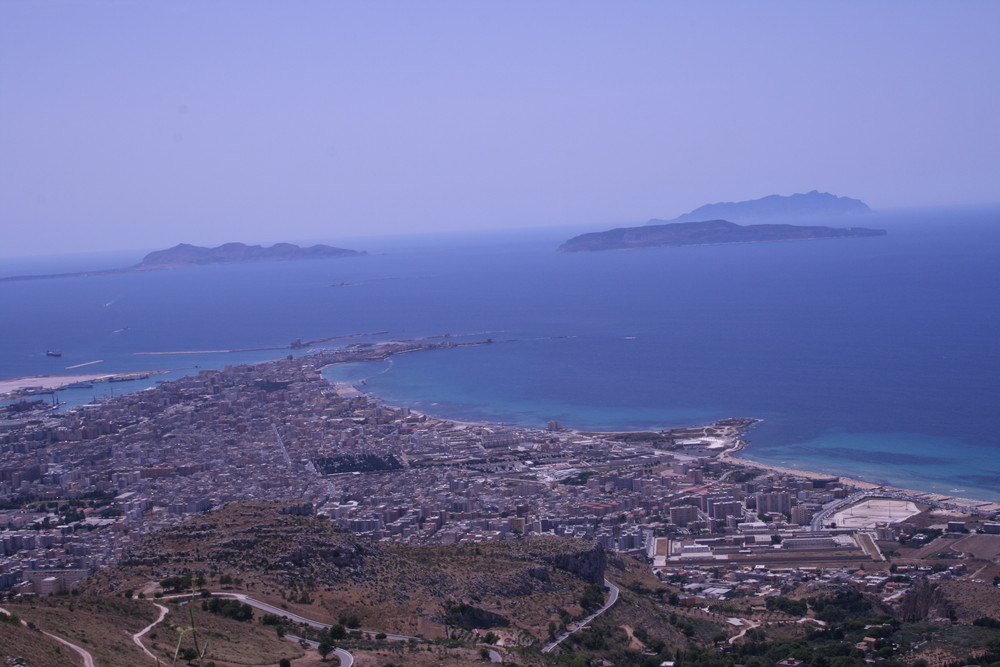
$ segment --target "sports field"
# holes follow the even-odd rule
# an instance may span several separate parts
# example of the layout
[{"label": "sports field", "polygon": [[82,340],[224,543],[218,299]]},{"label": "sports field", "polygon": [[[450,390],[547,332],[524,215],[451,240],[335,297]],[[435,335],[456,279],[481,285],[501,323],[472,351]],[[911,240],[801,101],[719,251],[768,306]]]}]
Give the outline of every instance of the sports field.
[{"label": "sports field", "polygon": [[833,515],[832,519],[838,527],[863,529],[868,528],[874,528],[877,523],[885,522],[890,524],[900,522],[922,511],[911,501],[880,498],[874,498],[865,500],[840,511]]}]

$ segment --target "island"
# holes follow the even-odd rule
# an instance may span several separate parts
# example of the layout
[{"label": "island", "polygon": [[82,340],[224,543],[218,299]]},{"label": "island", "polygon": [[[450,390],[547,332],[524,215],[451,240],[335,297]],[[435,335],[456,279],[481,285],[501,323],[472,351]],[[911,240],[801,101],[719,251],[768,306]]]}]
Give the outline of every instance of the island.
[{"label": "island", "polygon": [[307,259],[324,259],[365,255],[368,253],[321,244],[305,247],[289,243],[279,243],[269,247],[233,242],[211,248],[182,243],[168,249],[148,253],[141,262],[132,268],[136,270],[170,268],[197,265],[302,260]]},{"label": "island", "polygon": [[821,218],[829,218],[855,216],[871,213],[871,209],[862,201],[814,190],[807,193],[800,193],[784,196],[776,194],[753,200],[707,204],[671,220],[652,219],[646,224],[655,225],[671,222],[694,222],[718,219],[740,222],[801,222]]},{"label": "island", "polygon": [[559,251],[570,252],[616,250],[655,247],[763,242],[877,236],[886,235],[886,230],[855,227],[841,228],[779,224],[740,225],[726,220],[711,220],[699,222],[685,222],[618,228],[602,232],[587,233],[571,238],[559,247]]},{"label": "island", "polygon": [[322,244],[304,247],[289,243],[279,243],[269,247],[233,242],[211,248],[182,243],[168,249],[155,251],[148,254],[137,265],[122,268],[50,274],[41,274],[0,277],[0,282],[22,280],[77,277],[128,273],[179,268],[212,264],[227,264],[322,259],[364,256],[368,252],[340,248]]}]

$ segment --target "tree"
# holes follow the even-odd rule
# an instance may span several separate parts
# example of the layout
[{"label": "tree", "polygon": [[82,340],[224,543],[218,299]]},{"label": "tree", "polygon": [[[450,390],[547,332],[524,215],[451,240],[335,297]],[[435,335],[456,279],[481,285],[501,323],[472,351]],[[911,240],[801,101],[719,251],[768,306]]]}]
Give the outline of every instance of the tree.
[{"label": "tree", "polygon": [[325,661],[327,657],[332,651],[334,647],[329,641],[325,640],[319,643],[317,649],[323,660]]}]

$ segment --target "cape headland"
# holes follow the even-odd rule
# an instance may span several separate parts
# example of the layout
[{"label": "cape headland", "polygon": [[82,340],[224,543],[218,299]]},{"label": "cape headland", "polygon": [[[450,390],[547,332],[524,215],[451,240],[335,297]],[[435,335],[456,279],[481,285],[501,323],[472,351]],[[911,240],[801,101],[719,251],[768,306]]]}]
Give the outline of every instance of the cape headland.
[{"label": "cape headland", "polygon": [[618,228],[602,232],[587,233],[571,238],[559,247],[560,251],[569,252],[615,250],[655,247],[803,240],[874,236],[886,235],[885,230],[854,227],[842,228],[780,224],[741,225],[725,220],[709,220],[700,222],[685,222]]},{"label": "cape headland", "polygon": [[215,264],[227,264],[324,259],[363,256],[368,252],[340,248],[322,244],[304,247],[289,243],[279,243],[269,247],[233,242],[211,248],[182,243],[168,249],[150,252],[138,264],[123,268],[51,274],[40,274],[0,277],[0,282],[7,281],[106,275],[179,268]]}]

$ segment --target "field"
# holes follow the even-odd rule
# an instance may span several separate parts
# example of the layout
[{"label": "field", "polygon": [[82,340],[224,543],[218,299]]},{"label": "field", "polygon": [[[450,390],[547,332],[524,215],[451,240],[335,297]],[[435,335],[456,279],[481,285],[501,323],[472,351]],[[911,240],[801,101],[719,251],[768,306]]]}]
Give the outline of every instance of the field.
[{"label": "field", "polygon": [[897,523],[917,514],[921,511],[913,502],[881,498],[866,500],[835,513],[831,518],[838,527],[863,529],[874,528],[877,523]]}]

